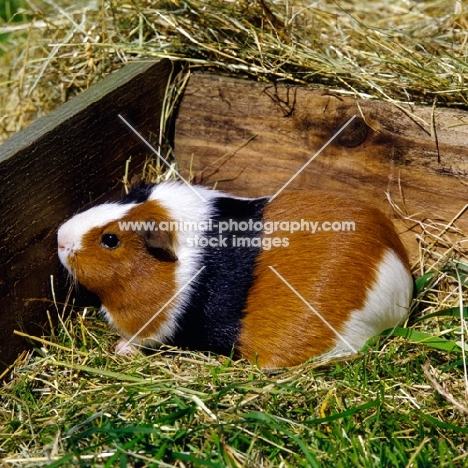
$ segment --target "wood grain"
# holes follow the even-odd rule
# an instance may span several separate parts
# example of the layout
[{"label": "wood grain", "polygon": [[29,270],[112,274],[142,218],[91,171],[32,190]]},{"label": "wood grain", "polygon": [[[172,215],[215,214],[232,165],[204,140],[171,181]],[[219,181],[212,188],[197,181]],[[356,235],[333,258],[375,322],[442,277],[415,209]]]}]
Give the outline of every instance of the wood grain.
[{"label": "wood grain", "polygon": [[59,301],[63,299],[66,286],[63,269],[59,265],[56,252],[56,232],[59,225],[85,204],[115,190],[123,176],[127,157],[132,156],[131,168],[136,172],[144,161],[147,150],[118,117],[119,112],[148,138],[149,132],[157,133],[162,99],[172,68],[169,61],[158,63],[144,63],[128,65],[8,140],[0,148],[0,210],[1,214],[0,245],[0,369],[10,364],[25,347],[24,339],[12,334],[15,329],[37,334],[48,323],[45,310],[49,309],[54,317],[58,314],[51,302],[50,276],[53,274]]},{"label": "wood grain", "polygon": [[[205,183],[216,183],[218,188],[244,196],[259,196],[275,194],[306,162],[311,161],[289,185],[288,190],[315,188],[345,193],[368,201],[393,216],[393,210],[387,200],[385,191],[408,213],[422,220],[433,219],[448,223],[468,202],[468,113],[457,110],[404,106],[340,96],[326,90],[272,85],[210,75],[194,74],[191,78],[179,111],[176,127],[175,150],[182,174],[187,176],[190,170],[197,180],[203,179]],[[406,231],[415,224],[396,222],[413,261],[419,256],[414,231]],[[355,119],[317,155],[319,151],[353,115]],[[456,223],[468,233],[468,211]]]}]

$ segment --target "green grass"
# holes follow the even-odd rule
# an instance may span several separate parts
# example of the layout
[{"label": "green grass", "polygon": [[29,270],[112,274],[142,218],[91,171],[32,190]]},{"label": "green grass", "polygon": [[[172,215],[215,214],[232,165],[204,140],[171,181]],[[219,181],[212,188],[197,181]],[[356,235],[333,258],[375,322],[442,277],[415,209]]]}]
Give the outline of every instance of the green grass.
[{"label": "green grass", "polygon": [[[112,352],[117,338],[100,319],[96,312],[75,310],[63,320],[56,334],[41,341],[35,340],[37,348],[31,356],[24,357],[0,392],[0,448],[5,466],[78,466],[123,467],[129,466],[272,467],[330,466],[337,467],[468,467],[468,431],[466,406],[465,365],[460,345],[460,316],[450,309],[447,315],[423,316],[421,303],[415,311],[412,327],[397,330],[396,337],[382,336],[370,341],[365,354],[335,361],[311,361],[295,368],[263,372],[250,363],[208,354],[188,352],[166,347],[149,356],[121,357]],[[430,281],[420,281],[417,302],[431,301],[435,283],[440,283],[440,275],[431,275]],[[444,388],[438,391],[428,378],[427,373]],[[446,398],[451,395],[461,406],[461,410]]]},{"label": "green grass", "polygon": [[[25,22],[31,17],[23,12],[25,8],[25,2],[22,0],[0,0],[0,27],[1,27],[9,23],[11,24]],[[3,55],[5,48],[11,47],[11,44],[9,44],[9,39],[11,35],[7,33],[0,34],[0,56]],[[22,37],[26,38],[26,34]]]},{"label": "green grass", "polygon": [[0,19],[6,22],[14,21],[13,22],[25,21],[28,19],[18,10],[25,9],[26,5],[25,1],[21,0],[0,0]]}]

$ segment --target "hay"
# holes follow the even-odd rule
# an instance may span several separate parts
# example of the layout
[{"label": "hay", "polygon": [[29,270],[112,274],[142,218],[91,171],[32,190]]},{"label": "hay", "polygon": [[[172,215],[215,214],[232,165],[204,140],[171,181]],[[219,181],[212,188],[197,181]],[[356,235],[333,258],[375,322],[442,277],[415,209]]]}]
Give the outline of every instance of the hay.
[{"label": "hay", "polygon": [[1,138],[5,139],[65,100],[87,88],[101,78],[129,61],[167,57],[200,68],[226,74],[266,81],[281,81],[324,86],[345,94],[371,99],[460,107],[467,108],[467,70],[468,14],[459,1],[435,0],[424,2],[331,2],[245,0],[233,2],[226,0],[210,0],[134,1],[112,0],[78,6],[74,4],[60,7],[52,0],[47,0],[43,11],[36,6],[29,13],[32,19],[31,23],[3,25],[0,32],[10,34],[3,42],[2,71],[0,80]]},{"label": "hay", "polygon": [[[464,81],[466,77],[466,16],[455,12],[461,9],[460,5],[444,2],[425,2],[409,6],[405,3],[331,2],[268,2],[259,0],[238,2],[212,1],[167,2],[166,9],[154,8],[155,4],[143,2],[125,8],[125,21],[115,24],[123,36],[128,36],[130,21],[136,34],[138,20],[139,52],[145,56],[184,58],[195,64],[223,72],[239,74],[264,80],[282,80],[308,84],[321,84],[363,97],[430,103],[437,99],[447,104],[466,105],[467,97]],[[131,44],[119,43],[120,50],[134,54],[135,41]]]}]

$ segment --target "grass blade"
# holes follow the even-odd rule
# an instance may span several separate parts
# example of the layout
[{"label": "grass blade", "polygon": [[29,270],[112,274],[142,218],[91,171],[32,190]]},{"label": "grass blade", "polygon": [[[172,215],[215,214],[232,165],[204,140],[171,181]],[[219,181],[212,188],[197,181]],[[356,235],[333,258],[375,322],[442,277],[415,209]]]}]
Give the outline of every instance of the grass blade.
[{"label": "grass blade", "polygon": [[441,310],[422,316],[415,319],[414,323],[421,321],[436,317],[458,317],[462,316],[463,318],[468,319],[468,307],[464,307],[461,309],[458,307],[454,307]]},{"label": "grass blade", "polygon": [[379,335],[384,336],[390,336],[401,337],[415,344],[422,344],[443,351],[461,353],[461,347],[456,343],[440,336],[436,336],[413,329],[408,328],[398,327],[398,328],[386,330]]}]

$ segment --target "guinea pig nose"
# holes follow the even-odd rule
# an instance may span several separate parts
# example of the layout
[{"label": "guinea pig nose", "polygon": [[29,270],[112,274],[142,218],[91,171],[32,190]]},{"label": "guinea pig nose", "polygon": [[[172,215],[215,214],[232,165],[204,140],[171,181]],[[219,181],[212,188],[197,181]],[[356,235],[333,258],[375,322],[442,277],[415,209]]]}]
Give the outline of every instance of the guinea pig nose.
[{"label": "guinea pig nose", "polygon": [[58,241],[58,250],[64,251],[65,250],[69,250],[73,247],[73,243],[64,239],[59,238]]}]

